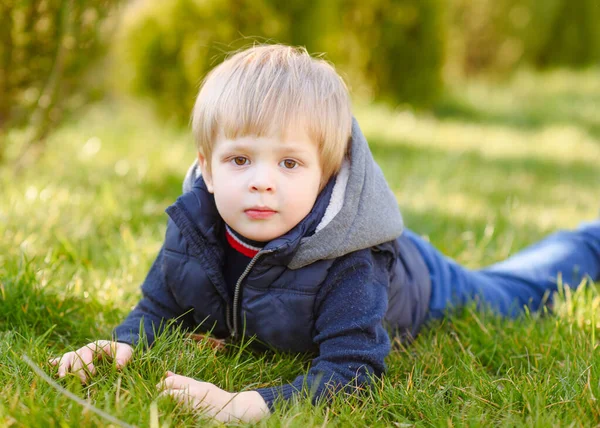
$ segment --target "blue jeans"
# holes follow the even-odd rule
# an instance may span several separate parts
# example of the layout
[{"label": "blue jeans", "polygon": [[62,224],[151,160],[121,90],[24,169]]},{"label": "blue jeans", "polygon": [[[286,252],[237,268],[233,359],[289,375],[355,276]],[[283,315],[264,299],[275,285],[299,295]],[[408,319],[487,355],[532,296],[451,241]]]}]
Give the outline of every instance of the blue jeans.
[{"label": "blue jeans", "polygon": [[558,287],[558,278],[562,277],[563,284],[576,287],[586,278],[595,281],[600,280],[600,220],[582,224],[577,230],[558,232],[523,250],[506,260],[478,270],[471,270],[461,266],[454,261],[444,256],[428,242],[409,230],[405,230],[405,235],[415,244],[422,256],[429,270],[432,284],[432,291],[430,303],[430,317],[440,318],[450,309],[457,309],[470,301],[476,300],[481,307],[487,307],[505,316],[514,317],[521,314],[525,305],[534,311],[540,308]]}]

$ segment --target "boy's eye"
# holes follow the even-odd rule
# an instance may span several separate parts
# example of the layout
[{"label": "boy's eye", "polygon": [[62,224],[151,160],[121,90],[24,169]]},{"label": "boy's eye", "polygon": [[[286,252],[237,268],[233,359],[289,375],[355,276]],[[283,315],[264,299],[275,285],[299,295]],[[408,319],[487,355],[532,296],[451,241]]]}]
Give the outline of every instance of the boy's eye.
[{"label": "boy's eye", "polygon": [[293,169],[299,164],[295,161],[290,159],[285,159],[287,160],[282,161],[282,165],[286,168],[289,169]]},{"label": "boy's eye", "polygon": [[241,166],[245,165],[247,161],[248,160],[244,157],[239,156],[234,158],[233,157],[233,161],[236,165]]}]

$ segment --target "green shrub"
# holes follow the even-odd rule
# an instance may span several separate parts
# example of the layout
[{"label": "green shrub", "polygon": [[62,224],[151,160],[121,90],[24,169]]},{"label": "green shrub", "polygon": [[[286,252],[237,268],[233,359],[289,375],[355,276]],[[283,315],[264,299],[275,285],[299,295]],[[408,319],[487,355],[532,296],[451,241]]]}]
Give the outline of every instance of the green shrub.
[{"label": "green shrub", "polygon": [[441,74],[444,56],[444,36],[443,3],[436,0],[375,0],[368,2],[356,0],[339,0],[338,27],[325,41],[324,45],[335,63],[339,63],[352,77],[351,83],[358,82],[364,85],[371,91],[373,98],[394,104],[407,103],[417,106],[427,106],[436,100],[442,89]]},{"label": "green shrub", "polygon": [[[44,0],[36,1],[2,0],[0,4],[0,160],[5,149],[3,135],[9,127],[30,126],[31,132],[30,145],[42,140],[63,115],[67,101],[73,95],[82,91],[90,82],[84,79],[84,74],[92,68],[105,49],[104,39],[100,35],[109,13],[118,0]],[[89,92],[89,86],[84,89]]]},{"label": "green shrub", "polygon": [[580,67],[592,64],[600,60],[600,12],[600,3],[594,0],[482,0],[474,2],[469,0],[451,0],[449,10],[449,55],[448,60],[451,67],[467,74],[490,71],[500,73],[510,71],[520,65],[527,65],[543,68],[550,66]]},{"label": "green shrub", "polygon": [[270,7],[262,1],[230,0],[173,0],[166,2],[154,2],[140,3],[127,11],[118,40],[117,48],[118,76],[134,94],[152,99],[159,112],[165,117],[178,120],[185,123],[189,117],[201,80],[208,71],[224,59],[227,53],[249,43],[243,36],[251,34],[260,34],[266,37],[277,37],[281,30],[280,22]]},{"label": "green shrub", "polygon": [[443,55],[443,22],[439,4],[436,0],[375,0],[368,4],[354,0],[332,0],[327,2],[291,0],[284,3],[278,0],[175,0],[167,2],[138,3],[127,11],[117,44],[118,76],[132,93],[151,99],[163,116],[187,122],[201,79],[231,51],[259,42],[277,42],[305,46],[310,53],[326,53],[326,58],[332,61],[358,95],[366,95],[395,104],[402,103],[426,105],[434,101],[441,89],[441,71]]},{"label": "green shrub", "polygon": [[596,0],[579,0],[575,2],[562,0],[554,15],[552,23],[552,31],[545,37],[544,42],[540,47],[534,60],[537,65],[542,67],[555,65],[584,66],[600,63],[600,3]]}]

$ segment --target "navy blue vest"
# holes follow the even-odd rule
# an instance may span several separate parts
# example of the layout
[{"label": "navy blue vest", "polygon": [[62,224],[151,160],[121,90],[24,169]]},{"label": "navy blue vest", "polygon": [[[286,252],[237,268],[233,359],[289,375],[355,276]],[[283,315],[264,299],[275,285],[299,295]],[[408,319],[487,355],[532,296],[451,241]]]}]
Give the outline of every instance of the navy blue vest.
[{"label": "navy blue vest", "polygon": [[377,281],[388,285],[388,307],[386,318],[387,325],[403,338],[415,337],[424,320],[429,294],[428,272],[415,247],[406,239],[402,237],[375,247],[351,253],[338,259],[321,260],[299,269],[293,270],[286,267],[303,237],[313,233],[327,206],[333,185],[329,184],[319,196],[311,213],[287,234],[269,243],[251,262],[239,281],[233,294],[228,291],[223,274],[224,249],[220,236],[224,223],[216,209],[213,197],[200,177],[196,182],[191,192],[184,194],[166,211],[170,217],[164,246],[163,269],[166,285],[184,312],[190,311],[194,322],[217,337],[239,337],[243,334],[256,337],[259,341],[284,351],[317,353],[317,349],[313,342],[318,292],[335,264],[343,259],[346,266],[351,258],[361,259],[368,258],[374,270]]}]

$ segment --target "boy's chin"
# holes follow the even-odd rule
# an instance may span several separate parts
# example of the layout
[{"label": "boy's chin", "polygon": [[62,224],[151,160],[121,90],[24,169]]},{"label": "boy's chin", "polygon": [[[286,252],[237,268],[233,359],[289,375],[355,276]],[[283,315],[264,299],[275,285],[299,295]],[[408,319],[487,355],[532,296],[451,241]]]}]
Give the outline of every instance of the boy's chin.
[{"label": "boy's chin", "polygon": [[241,235],[253,241],[266,243],[271,241],[284,235],[290,230],[268,230],[267,228],[263,228],[263,230],[257,230],[254,227],[253,230],[248,230],[247,233],[241,233]]}]

